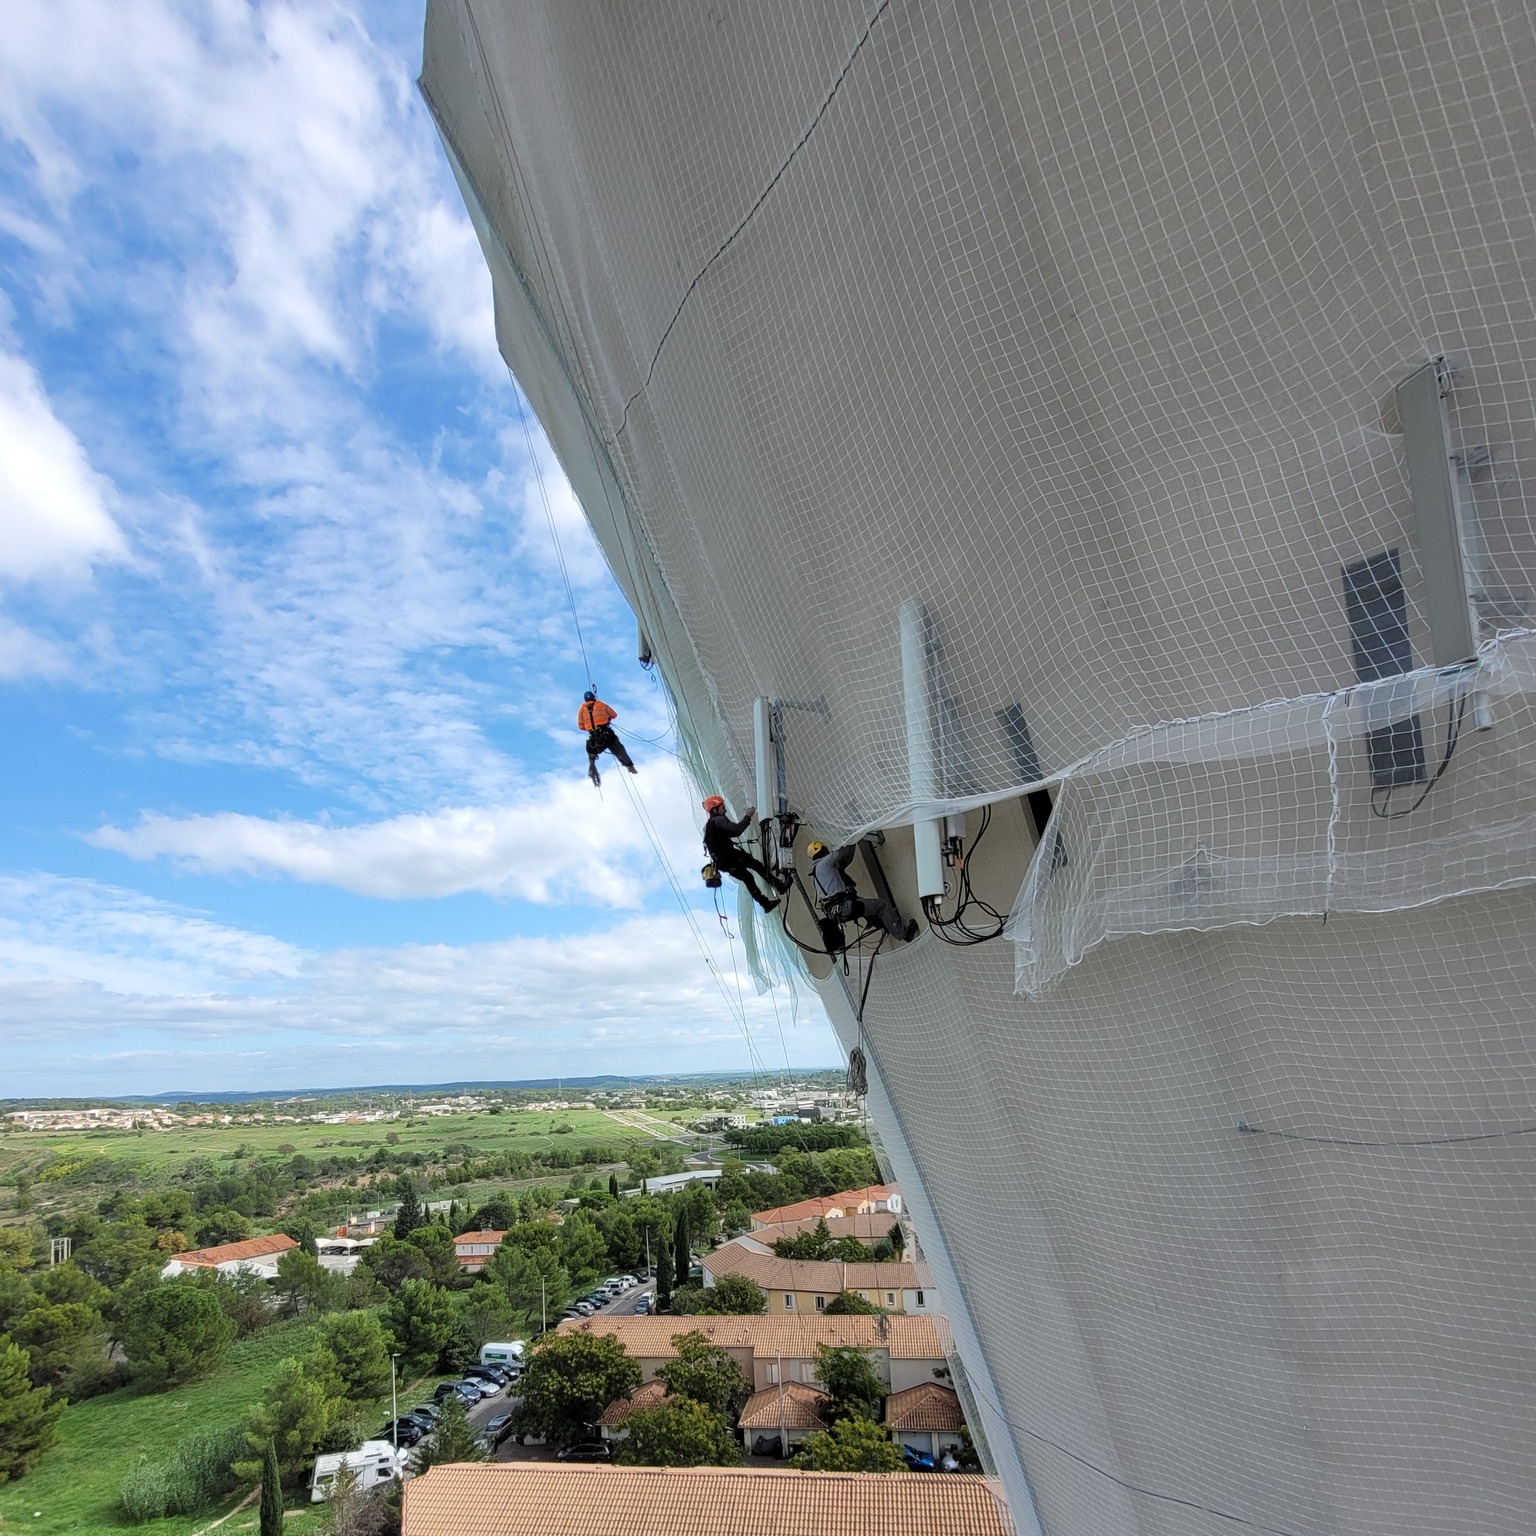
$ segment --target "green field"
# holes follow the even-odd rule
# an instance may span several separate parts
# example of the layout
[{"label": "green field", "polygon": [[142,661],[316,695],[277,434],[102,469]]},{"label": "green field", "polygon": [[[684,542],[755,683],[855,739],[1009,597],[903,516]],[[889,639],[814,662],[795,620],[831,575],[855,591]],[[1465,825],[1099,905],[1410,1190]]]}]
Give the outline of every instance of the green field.
[{"label": "green field", "polygon": [[599,1143],[641,1144],[648,1138],[598,1110],[573,1109],[556,1113],[516,1111],[496,1115],[477,1113],[344,1125],[310,1123],[205,1125],[139,1132],[118,1130],[44,1131],[6,1130],[0,1137],[0,1180],[19,1167],[39,1168],[55,1157],[104,1156],[134,1165],[150,1177],[172,1175],[193,1161],[225,1162],[239,1155],[311,1154],[328,1150],[363,1156],[395,1134],[397,1150],[437,1155],[448,1144],[470,1147],[475,1155],[496,1151],[536,1152]]},{"label": "green field", "polygon": [[[621,1161],[632,1148],[654,1151],[665,1143],[598,1110],[572,1109],[556,1112],[469,1113],[357,1124],[259,1124],[201,1125],[139,1131],[126,1130],[32,1131],[5,1129],[0,1138],[0,1222],[20,1220],[7,1188],[20,1173],[32,1180],[32,1219],[81,1207],[116,1189],[139,1194],[164,1184],[191,1168],[222,1174],[246,1158],[341,1155],[361,1162],[382,1145],[395,1154],[417,1153],[425,1160],[415,1176],[425,1179],[436,1195],[474,1198],[492,1190],[514,1190],[536,1183],[565,1182],[568,1177],[542,1173],[524,1181],[500,1177],[467,1186],[436,1185],[443,1165],[509,1151],[534,1156],[601,1145],[614,1150]],[[356,1194],[359,1206],[376,1199],[364,1187]],[[367,1184],[367,1169],[355,1172]],[[679,1141],[692,1145],[685,1131]]]},{"label": "green field", "polygon": [[[216,1372],[204,1380],[158,1394],[132,1388],[68,1406],[59,1421],[59,1441],[23,1479],[0,1485],[0,1532],[27,1530],[33,1536],[93,1536],[97,1533],[135,1531],[151,1536],[191,1536],[229,1511],[240,1500],[240,1493],[196,1516],[183,1516],[137,1524],[124,1517],[117,1501],[123,1480],[143,1456],[152,1461],[165,1461],[184,1435],[239,1422],[246,1409],[256,1402],[281,1361],[306,1349],[314,1329],[307,1320],[281,1323],[233,1346]],[[286,1531],[305,1536],[323,1529],[323,1506],[304,1505],[296,1517],[299,1496],[292,1492]],[[219,1526],[221,1533],[255,1529],[258,1513],[254,1504]],[[400,1383],[401,1410],[429,1395],[420,1383]],[[386,1399],[361,1417],[368,1432],[388,1418]]]}]

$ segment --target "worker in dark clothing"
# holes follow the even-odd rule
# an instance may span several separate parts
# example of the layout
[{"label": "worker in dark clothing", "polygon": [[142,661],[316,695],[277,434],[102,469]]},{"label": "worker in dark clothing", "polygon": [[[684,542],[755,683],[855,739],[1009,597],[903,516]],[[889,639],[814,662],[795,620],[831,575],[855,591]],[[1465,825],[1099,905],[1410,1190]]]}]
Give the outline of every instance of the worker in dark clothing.
[{"label": "worker in dark clothing", "polygon": [[730,875],[744,885],[755,902],[765,911],[773,911],[779,904],[777,897],[760,892],[752,877],[757,875],[770,889],[787,890],[792,882],[786,877],[777,877],[759,860],[736,843],[735,839],[747,830],[755,813],[755,807],[749,807],[740,821],[734,821],[727,815],[723,798],[712,794],[702,802],[708,816],[703,835],[705,849],[718,871]]},{"label": "worker in dark clothing", "polygon": [[589,776],[594,786],[600,786],[601,780],[596,761],[603,751],[609,751],[629,773],[636,774],[637,770],[621,740],[612,728],[611,722],[616,718],[618,712],[598,698],[594,691],[588,689],[583,696],[583,703],[578,712],[578,728],[588,732],[586,747],[589,763]]},{"label": "worker in dark clothing", "polygon": [[856,850],[856,845],[847,845],[831,851],[823,841],[815,840],[808,845],[807,852],[815,884],[821,896],[826,917],[839,924],[861,919],[877,924],[889,935],[909,942],[917,935],[918,925],[915,920],[904,923],[897,908],[888,900],[862,898],[846,872]]}]

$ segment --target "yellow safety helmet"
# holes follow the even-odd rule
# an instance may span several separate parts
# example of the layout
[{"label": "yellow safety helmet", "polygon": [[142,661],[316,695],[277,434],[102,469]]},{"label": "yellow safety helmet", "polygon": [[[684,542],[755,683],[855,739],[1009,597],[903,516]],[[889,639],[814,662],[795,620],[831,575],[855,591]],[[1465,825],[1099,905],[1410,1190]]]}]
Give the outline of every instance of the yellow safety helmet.
[{"label": "yellow safety helmet", "polygon": [[806,852],[808,858],[814,861],[824,855],[827,851],[827,845],[819,840],[813,840],[808,844]]}]

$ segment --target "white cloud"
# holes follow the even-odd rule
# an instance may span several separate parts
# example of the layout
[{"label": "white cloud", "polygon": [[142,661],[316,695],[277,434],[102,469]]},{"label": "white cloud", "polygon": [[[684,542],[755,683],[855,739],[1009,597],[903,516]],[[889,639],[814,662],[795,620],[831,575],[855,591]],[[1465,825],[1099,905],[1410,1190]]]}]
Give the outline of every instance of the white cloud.
[{"label": "white cloud", "polygon": [[123,536],[107,507],[113,488],[93,469],[79,441],[52,409],[35,370],[22,358],[0,349],[0,576],[15,580],[83,576],[95,562],[120,558],[127,552]]},{"label": "white cloud", "polygon": [[760,997],[733,970],[743,951],[702,928],[709,962],[680,916],[637,916],[593,932],[465,945],[409,945],[312,953],[131,892],[83,880],[0,879],[0,1027],[7,1041],[7,1079],[10,1092],[117,1093],[245,1084],[267,1087],[657,1070],[683,1060],[689,1070],[749,1068],[782,1058],[778,1029],[785,1026],[794,1060],[812,1064],[835,1059],[829,1033],[819,1017],[792,1028],[787,998]]},{"label": "white cloud", "polygon": [[0,681],[13,681],[25,678],[55,678],[64,675],[70,669],[65,651],[51,641],[0,615]]},{"label": "white cloud", "polygon": [[[336,887],[363,896],[388,899],[443,897],[470,891],[537,902],[565,900],[624,907],[638,905],[644,893],[660,882],[654,854],[615,766],[607,795],[600,800],[582,777],[545,778],[516,804],[453,808],[350,826],[227,813],[182,817],[147,813],[131,828],[103,827],[87,837],[94,845],[138,859],[169,858],[181,867],[203,873],[269,875]],[[581,755],[580,738],[573,732],[573,766]]]}]

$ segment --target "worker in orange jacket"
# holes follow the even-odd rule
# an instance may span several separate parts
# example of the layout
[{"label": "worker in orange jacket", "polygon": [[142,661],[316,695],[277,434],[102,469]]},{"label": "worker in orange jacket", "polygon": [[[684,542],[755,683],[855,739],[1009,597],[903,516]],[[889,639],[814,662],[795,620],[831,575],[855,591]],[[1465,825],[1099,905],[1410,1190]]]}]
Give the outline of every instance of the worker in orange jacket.
[{"label": "worker in orange jacket", "polygon": [[618,714],[613,708],[598,698],[594,691],[588,689],[583,696],[583,703],[578,712],[578,728],[588,732],[586,747],[589,763],[589,777],[595,786],[600,786],[601,780],[596,761],[603,751],[610,751],[631,774],[636,774],[637,770],[621,740],[613,729],[611,723]]}]

